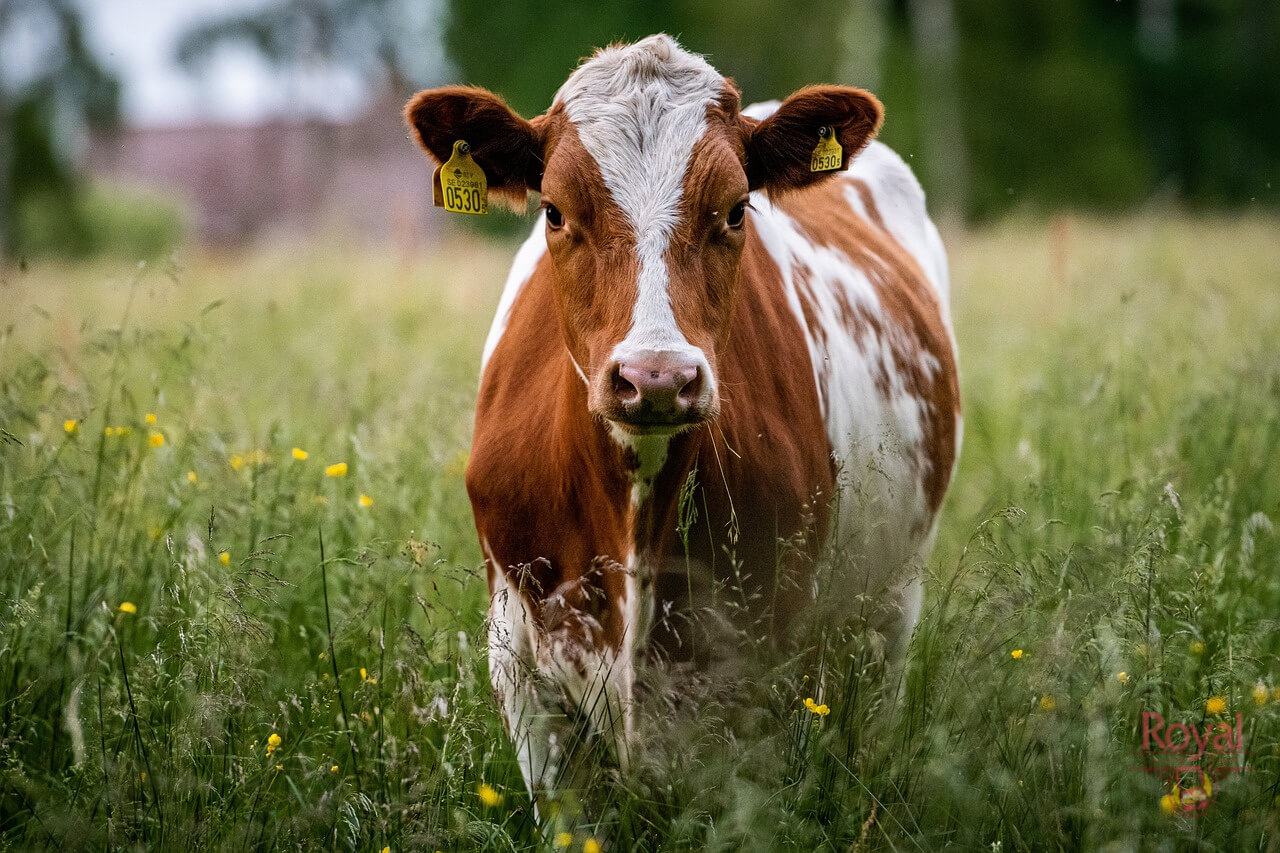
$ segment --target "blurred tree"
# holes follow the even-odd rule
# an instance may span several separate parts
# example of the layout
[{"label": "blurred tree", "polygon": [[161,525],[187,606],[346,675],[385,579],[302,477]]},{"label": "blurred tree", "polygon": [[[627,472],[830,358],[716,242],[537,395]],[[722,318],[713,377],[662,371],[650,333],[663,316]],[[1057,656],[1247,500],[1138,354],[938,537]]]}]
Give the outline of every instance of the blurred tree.
[{"label": "blurred tree", "polygon": [[[183,35],[177,49],[177,61],[189,68],[197,68],[210,59],[221,46],[232,41],[250,46],[278,67],[292,69],[304,75],[322,63],[356,73],[367,85],[388,85],[396,94],[407,94],[412,86],[438,82],[445,68],[437,37],[442,10],[434,4],[404,0],[285,0],[250,12],[220,17],[196,26]],[[324,105],[303,103],[297,106],[302,113]]]},{"label": "blurred tree", "polygon": [[[196,64],[226,39],[248,43],[275,61],[303,68],[318,61],[339,63],[368,76],[384,74],[397,94],[448,80],[493,88],[526,117],[543,111],[572,68],[595,47],[665,30],[735,79],[748,101],[779,98],[810,82],[838,82],[871,87],[887,105],[884,138],[909,161],[931,194],[931,200],[974,218],[997,215],[1011,207],[1113,209],[1131,207],[1171,187],[1175,198],[1214,204],[1280,203],[1280,3],[1270,0],[950,0],[799,0],[782,7],[768,0],[622,0],[611,5],[568,0],[557,3],[446,0],[447,10],[396,0],[287,0],[261,10],[199,27],[183,41],[183,61]],[[431,46],[446,47],[453,71],[433,60]]]},{"label": "blurred tree", "polygon": [[927,130],[923,140],[925,156],[934,178],[931,195],[935,204],[954,210],[966,210],[969,185],[967,143],[964,134],[965,124],[960,106],[958,90],[958,70],[959,34],[952,0],[909,0],[908,9],[913,50],[921,83],[921,95],[917,107],[922,114],[920,125]]},{"label": "blurred tree", "polygon": [[[1134,85],[1140,107],[1136,117],[1139,126],[1152,140],[1153,165],[1159,183],[1178,196],[1203,204],[1280,203],[1280,4],[1271,0],[1178,0],[1164,24],[1148,22],[1141,27]],[[1146,1],[1159,9],[1174,0]]]},{"label": "blurred tree", "polygon": [[1026,0],[1012,5],[1000,0],[960,0],[957,7],[961,35],[960,82],[965,137],[972,155],[972,186],[967,210],[971,215],[990,216],[1015,205],[1043,209],[1062,206],[1101,209],[1118,209],[1141,201],[1151,191],[1150,159],[1135,122],[1136,96],[1127,58],[1131,52],[1130,23],[1095,0],[1067,3],[1060,0]]},{"label": "blurred tree", "polygon": [[[768,0],[701,2],[693,0],[626,0],[608,5],[582,2],[493,4],[476,0],[452,0],[445,41],[463,81],[500,91],[513,107],[527,116],[547,110],[556,90],[581,59],[596,47],[619,41],[632,41],[659,31],[669,33],[689,49],[705,55],[723,73],[733,78],[748,101],[781,98],[805,84],[834,79],[837,67],[847,66],[849,52],[860,52],[845,41],[857,37],[845,28],[850,13],[848,0],[796,0],[781,14],[778,5]],[[872,8],[863,0],[858,0],[859,7]]]},{"label": "blurred tree", "polygon": [[22,227],[27,220],[38,219],[54,231],[39,235],[39,241],[72,253],[82,253],[91,249],[91,229],[83,205],[86,188],[77,174],[68,148],[77,131],[89,125],[106,126],[118,120],[119,83],[96,59],[85,43],[79,5],[73,0],[0,0],[0,51],[7,55],[0,63],[0,254],[15,255],[27,249],[29,233]]}]

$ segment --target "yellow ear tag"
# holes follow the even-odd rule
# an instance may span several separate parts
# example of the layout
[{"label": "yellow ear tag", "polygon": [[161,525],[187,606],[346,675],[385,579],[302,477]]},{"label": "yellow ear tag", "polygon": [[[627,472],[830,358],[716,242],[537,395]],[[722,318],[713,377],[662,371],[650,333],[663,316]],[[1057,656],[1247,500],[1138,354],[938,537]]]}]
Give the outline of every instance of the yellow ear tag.
[{"label": "yellow ear tag", "polygon": [[454,143],[451,158],[436,170],[436,180],[433,189],[433,202],[451,212],[480,215],[487,214],[487,182],[483,171],[471,157],[469,144],[462,139]]},{"label": "yellow ear tag", "polygon": [[810,171],[815,172],[838,170],[843,166],[843,150],[832,127],[823,125],[819,130],[820,139],[811,156]]}]

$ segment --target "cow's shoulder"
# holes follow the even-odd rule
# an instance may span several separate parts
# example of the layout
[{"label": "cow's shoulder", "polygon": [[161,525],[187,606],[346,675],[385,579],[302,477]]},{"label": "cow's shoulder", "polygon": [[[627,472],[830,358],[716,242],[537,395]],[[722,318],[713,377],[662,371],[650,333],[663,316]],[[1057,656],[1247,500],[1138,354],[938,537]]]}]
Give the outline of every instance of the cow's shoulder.
[{"label": "cow's shoulder", "polygon": [[853,184],[854,192],[844,194],[861,216],[887,231],[920,266],[944,305],[949,301],[949,279],[945,252],[940,236],[928,213],[924,191],[913,172],[903,159],[887,145],[875,139],[853,159],[840,180]]}]

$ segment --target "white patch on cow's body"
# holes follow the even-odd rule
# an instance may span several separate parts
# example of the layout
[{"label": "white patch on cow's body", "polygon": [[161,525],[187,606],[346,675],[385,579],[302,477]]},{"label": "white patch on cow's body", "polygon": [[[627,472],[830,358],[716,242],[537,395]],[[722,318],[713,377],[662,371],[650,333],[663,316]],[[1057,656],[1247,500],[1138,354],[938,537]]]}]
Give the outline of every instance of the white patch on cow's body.
[{"label": "white patch on cow's body", "polygon": [[[923,190],[911,170],[896,152],[880,141],[873,141],[850,163],[845,179],[861,179],[870,190],[886,229],[903,248],[919,263],[938,296],[947,329],[951,331],[949,300],[949,275],[946,254],[938,231],[927,213]],[[861,200],[855,187],[850,184],[845,191],[846,199],[866,218],[871,218],[861,209]]]},{"label": "white patch on cow's body", "polygon": [[640,355],[659,352],[683,355],[696,362],[704,375],[709,396],[715,386],[705,354],[688,342],[674,318],[668,289],[669,273],[665,256],[678,221],[684,178],[694,144],[705,133],[707,108],[724,92],[724,78],[701,57],[685,51],[666,35],[655,35],[633,44],[603,49],[577,69],[557,93],[588,154],[595,160],[608,191],[634,230],[638,272],[631,328],[612,353],[612,359],[623,363]]},{"label": "white patch on cow's body", "polygon": [[773,114],[781,105],[781,100],[774,100],[754,103],[741,109],[741,114],[746,117],[758,120],[762,120]]},{"label": "white patch on cow's body", "polygon": [[[866,272],[841,250],[813,243],[791,218],[759,191],[752,195],[752,226],[781,272],[785,297],[806,339],[830,445],[839,470],[840,511],[832,526],[833,544],[862,572],[854,580],[869,592],[889,592],[901,609],[904,624],[913,626],[920,607],[920,561],[928,549],[935,523],[920,472],[928,404],[905,385],[905,372],[918,366],[930,377],[942,368],[936,357],[922,351],[909,329],[899,328],[882,304]],[[872,222],[852,179],[866,182],[888,233],[918,261],[943,307],[943,320],[950,333],[947,263],[939,237],[925,210],[923,192],[904,162],[883,144],[874,141],[851,162],[848,172],[830,179],[848,182],[844,197],[856,213]],[[768,105],[754,105],[743,112],[761,120],[773,111]],[[847,307],[876,323],[847,323]],[[805,307],[821,328],[810,328]],[[898,363],[906,352],[917,364]]]},{"label": "white patch on cow's body", "polygon": [[539,214],[532,232],[519,249],[514,259],[502,292],[497,309],[486,340],[482,357],[482,372],[491,357],[507,327],[512,309],[519,292],[532,276],[539,261],[547,249],[543,216]]}]

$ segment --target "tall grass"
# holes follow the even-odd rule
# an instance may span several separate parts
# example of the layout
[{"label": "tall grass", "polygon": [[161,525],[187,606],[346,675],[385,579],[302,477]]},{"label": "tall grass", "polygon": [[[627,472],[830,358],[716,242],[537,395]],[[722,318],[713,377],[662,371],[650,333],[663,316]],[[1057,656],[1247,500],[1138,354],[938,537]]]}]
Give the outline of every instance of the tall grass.
[{"label": "tall grass", "polygon": [[[7,846],[424,849],[660,848],[813,849],[1275,848],[1280,828],[1280,547],[1274,527],[1280,515],[1280,250],[1275,221],[1138,220],[1018,224],[950,236],[967,431],[900,697],[878,679],[865,636],[813,625],[814,653],[726,691],[648,710],[641,726],[650,747],[625,776],[603,766],[557,800],[540,833],[489,692],[483,626],[484,584],[462,484],[480,346],[507,256],[505,247],[459,241],[425,256],[391,256],[329,242],[139,268],[45,264],[3,272],[0,431],[0,842]],[[1204,725],[1211,697],[1242,715],[1248,768],[1221,781],[1206,812],[1168,815],[1159,804],[1169,785],[1139,768],[1141,713]]]}]

